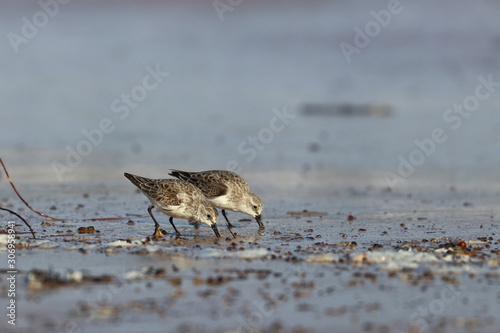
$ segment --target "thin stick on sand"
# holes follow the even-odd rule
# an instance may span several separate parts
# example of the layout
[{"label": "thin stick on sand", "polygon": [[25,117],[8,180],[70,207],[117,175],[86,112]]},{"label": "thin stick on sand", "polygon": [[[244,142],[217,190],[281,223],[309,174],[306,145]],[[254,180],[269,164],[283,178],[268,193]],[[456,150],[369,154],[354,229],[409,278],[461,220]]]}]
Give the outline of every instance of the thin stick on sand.
[{"label": "thin stick on sand", "polygon": [[24,199],[19,193],[10,177],[5,165],[4,164],[1,158],[0,157],[0,162],[7,177],[7,179],[13,189],[19,198],[29,209],[37,214],[47,218],[47,219],[52,220],[62,220],[47,215],[40,212],[31,207]]},{"label": "thin stick on sand", "polygon": [[[14,184],[8,172],[6,167],[1,158],[0,159],[0,163],[7,177],[7,179],[14,191],[18,197],[29,209],[35,213],[48,219],[54,221],[64,221],[69,219],[59,218],[55,218],[40,212],[29,205],[27,201],[21,196]],[[92,218],[82,219],[82,221],[99,221],[118,220],[127,219],[127,217],[106,217],[102,218]],[[18,214],[9,210],[4,209],[16,215],[22,219]],[[30,229],[31,231],[31,226]]]},{"label": "thin stick on sand", "polygon": [[24,222],[28,227],[33,236],[34,239],[36,239],[35,233],[29,223],[21,216],[17,213],[13,211],[6,208],[4,208],[0,207],[0,210],[3,210],[8,212],[16,216]]}]

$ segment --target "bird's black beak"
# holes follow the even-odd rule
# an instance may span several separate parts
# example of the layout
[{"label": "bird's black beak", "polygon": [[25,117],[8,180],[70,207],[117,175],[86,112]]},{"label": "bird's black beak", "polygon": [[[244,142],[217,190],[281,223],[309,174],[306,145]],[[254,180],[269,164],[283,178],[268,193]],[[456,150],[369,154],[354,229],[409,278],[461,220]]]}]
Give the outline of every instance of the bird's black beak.
[{"label": "bird's black beak", "polygon": [[255,215],[255,220],[256,220],[259,226],[259,228],[263,228],[261,229],[265,228],[263,223],[262,222],[262,217],[261,215],[257,215],[256,217]]},{"label": "bird's black beak", "polygon": [[216,224],[212,224],[211,226],[217,238],[220,238],[221,237]]}]

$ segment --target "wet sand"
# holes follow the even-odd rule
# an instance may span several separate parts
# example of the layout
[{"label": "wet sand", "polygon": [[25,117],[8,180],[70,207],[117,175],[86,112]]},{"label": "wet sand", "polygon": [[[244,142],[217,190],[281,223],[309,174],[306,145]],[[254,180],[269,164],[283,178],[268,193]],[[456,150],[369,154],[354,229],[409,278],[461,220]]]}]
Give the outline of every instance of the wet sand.
[{"label": "wet sand", "polygon": [[[341,48],[342,43],[356,44],[358,30],[377,23],[373,15],[388,9],[388,1],[279,1],[244,1],[221,17],[210,1],[72,1],[59,7],[57,16],[45,15],[39,2],[9,1],[0,13],[4,45],[0,50],[1,156],[23,196],[38,210],[67,221],[48,221],[32,213],[17,199],[0,172],[0,206],[15,210],[28,219],[39,237],[32,241],[26,227],[12,216],[0,211],[0,331],[85,333],[94,332],[356,332],[393,333],[442,332],[499,332],[500,294],[499,240],[500,154],[500,95],[498,91],[500,60],[500,8],[497,2],[401,1],[402,11],[348,61]],[[265,232],[257,231],[257,223],[240,214],[229,213],[238,238],[230,239],[221,216],[219,223],[223,239],[215,240],[211,228],[175,221],[184,238],[177,241],[166,216],[157,215],[168,236],[158,242],[147,239],[155,227],[147,213],[147,200],[123,176],[123,171],[150,177],[166,177],[169,167],[187,170],[228,169],[236,164],[264,203]],[[17,326],[9,326],[6,315],[9,291],[6,244],[8,220],[17,222],[16,281]],[[50,20],[16,50],[8,36],[23,34],[25,22],[45,17]],[[403,159],[413,159],[415,171],[390,191],[383,173],[397,173]],[[392,114],[378,118],[370,111],[377,105],[386,105]],[[54,162],[69,168],[62,175],[54,171]],[[84,219],[124,216],[121,220],[94,221]],[[167,75],[151,81],[151,70]],[[487,88],[478,85],[489,77],[494,83]],[[448,111],[468,102],[459,114]],[[428,143],[437,129],[440,142]],[[124,103],[126,95],[135,95],[131,105]],[[331,112],[330,105],[339,106],[342,112]]]},{"label": "wet sand", "polygon": [[[280,173],[250,173],[246,176],[265,201],[264,219],[266,230],[259,232],[255,221],[236,213],[228,214],[235,226],[236,239],[230,238],[223,221],[219,219],[222,238],[217,240],[210,228],[202,225],[197,229],[186,221],[177,220],[176,225],[184,238],[176,240],[165,215],[158,220],[169,235],[158,241],[148,239],[155,227],[146,212],[147,200],[126,182],[108,182],[57,184],[19,183],[19,189],[34,207],[54,216],[70,219],[66,221],[46,221],[26,210],[13,194],[2,191],[1,205],[17,211],[28,217],[38,236],[37,240],[30,239],[26,227],[17,222],[15,229],[19,232],[17,250],[17,331],[36,332],[165,332],[331,332],[333,327],[341,332],[496,332],[499,324],[497,317],[500,307],[500,230],[498,222],[498,183],[482,181],[490,185],[481,186],[481,176],[449,186],[439,172],[422,173],[410,179],[405,186],[391,191],[370,181],[376,173],[333,170],[329,169],[302,174],[287,173],[289,182],[279,182]],[[123,216],[123,221],[83,221],[81,219]],[[96,230],[92,233],[79,233],[78,228],[91,226]],[[5,268],[7,252],[0,251],[0,261]],[[6,274],[2,274],[0,288],[7,288]],[[11,328],[2,320],[1,330]],[[2,220],[11,220],[10,216],[1,213]],[[5,247],[6,235],[1,235],[0,241]],[[3,180],[0,184],[6,189],[8,184]]]}]

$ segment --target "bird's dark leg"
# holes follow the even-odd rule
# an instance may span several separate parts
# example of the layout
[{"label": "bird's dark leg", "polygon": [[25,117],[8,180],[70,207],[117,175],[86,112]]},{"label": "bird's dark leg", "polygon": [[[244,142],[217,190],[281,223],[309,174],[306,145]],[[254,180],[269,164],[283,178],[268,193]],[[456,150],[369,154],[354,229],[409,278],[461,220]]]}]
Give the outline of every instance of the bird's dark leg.
[{"label": "bird's dark leg", "polygon": [[153,236],[156,237],[164,237],[164,235],[160,229],[160,227],[159,223],[158,223],[153,215],[152,210],[155,207],[152,205],[148,207],[148,212],[152,218],[155,223],[155,230]]},{"label": "bird's dark leg", "polygon": [[235,236],[231,230],[233,227],[233,226],[229,221],[227,217],[224,209],[222,209],[222,213],[226,221],[226,224],[228,229],[233,237],[234,239],[235,237]]},{"label": "bird's dark leg", "polygon": [[225,218],[228,229],[234,228],[233,227],[233,226],[228,219],[226,213],[224,209],[221,210],[224,217]]},{"label": "bird's dark leg", "polygon": [[169,220],[174,229],[176,233],[176,237],[179,238],[181,237],[181,233],[178,231],[173,222],[173,217],[170,217]]}]

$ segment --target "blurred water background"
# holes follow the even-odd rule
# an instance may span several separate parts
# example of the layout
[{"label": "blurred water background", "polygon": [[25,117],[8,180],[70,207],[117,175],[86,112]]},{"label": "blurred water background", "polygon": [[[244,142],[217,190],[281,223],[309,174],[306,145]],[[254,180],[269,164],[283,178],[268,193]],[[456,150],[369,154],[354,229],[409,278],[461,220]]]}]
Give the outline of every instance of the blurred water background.
[{"label": "blurred water background", "polygon": [[[63,180],[94,180],[96,169],[108,170],[106,180],[121,179],[121,172],[110,173],[109,169],[143,164],[160,168],[202,169],[239,167],[240,172],[280,170],[302,173],[317,169],[375,170],[381,184],[384,171],[397,172],[401,156],[407,159],[417,147],[414,141],[430,138],[434,129],[441,128],[447,137],[417,169],[436,170],[500,176],[500,91],[499,87],[453,130],[458,123],[443,120],[446,111],[475,93],[479,75],[500,83],[500,3],[496,1],[401,1],[385,26],[379,24],[368,44],[346,58],[340,46],[343,42],[355,46],[356,29],[376,28],[374,12],[389,11],[387,1],[92,1],[75,0],[62,4],[49,1],[46,10],[36,1],[1,1],[0,22],[0,126],[1,158],[22,172],[23,180],[60,181],[52,163],[67,164],[68,147],[76,150],[86,138],[82,131],[98,128],[103,119],[109,119],[113,129],[90,147],[91,152],[63,174]],[[311,103],[321,105],[389,105],[393,112],[390,116],[312,116],[302,114],[303,105]],[[141,90],[145,76],[154,69],[169,73],[153,90]],[[120,99],[135,90],[140,99],[126,112]],[[276,112],[297,115],[282,127],[277,120],[271,130]],[[40,26],[34,30],[25,26],[27,21]],[[256,145],[249,137],[258,138]]]}]

